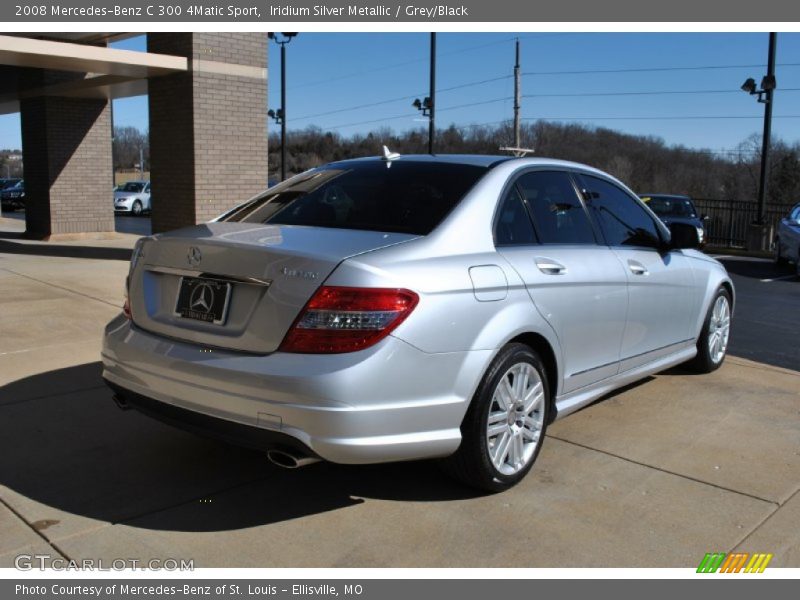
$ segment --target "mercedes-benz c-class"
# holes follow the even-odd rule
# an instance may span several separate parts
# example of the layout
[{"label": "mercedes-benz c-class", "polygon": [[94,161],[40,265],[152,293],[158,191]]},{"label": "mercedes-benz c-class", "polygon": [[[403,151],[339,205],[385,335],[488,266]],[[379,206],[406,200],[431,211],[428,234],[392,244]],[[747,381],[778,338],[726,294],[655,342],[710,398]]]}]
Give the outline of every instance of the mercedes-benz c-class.
[{"label": "mercedes-benz c-class", "polygon": [[312,169],[271,188],[208,223],[141,239],[132,253],[124,312],[107,325],[102,354],[105,378],[121,406],[135,408],[170,423],[266,451],[272,462],[292,467],[319,460],[353,464],[438,458],[447,472],[473,486],[496,492],[519,482],[534,464],[549,424],[621,386],[684,362],[702,373],[719,368],[727,351],[734,298],[732,283],[722,264],[698,251],[698,228],[680,222],[667,227],[626,185],[595,168],[557,160],[479,156],[401,156],[388,153],[383,157],[342,161]]}]

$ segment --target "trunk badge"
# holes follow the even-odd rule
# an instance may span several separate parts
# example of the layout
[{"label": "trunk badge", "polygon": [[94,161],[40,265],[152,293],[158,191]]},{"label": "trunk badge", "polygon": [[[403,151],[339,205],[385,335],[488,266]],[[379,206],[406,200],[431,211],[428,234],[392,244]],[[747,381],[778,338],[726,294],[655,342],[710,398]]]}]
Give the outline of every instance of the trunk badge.
[{"label": "trunk badge", "polygon": [[200,249],[195,246],[191,246],[188,251],[187,256],[188,263],[193,266],[199,265],[202,259],[202,255]]}]

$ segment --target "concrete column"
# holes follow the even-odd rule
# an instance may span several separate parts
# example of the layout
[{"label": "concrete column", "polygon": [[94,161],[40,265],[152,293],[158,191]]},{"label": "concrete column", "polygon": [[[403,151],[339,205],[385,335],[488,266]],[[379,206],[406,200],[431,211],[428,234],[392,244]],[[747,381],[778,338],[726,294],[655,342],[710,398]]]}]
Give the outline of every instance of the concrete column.
[{"label": "concrete column", "polygon": [[154,78],[149,81],[150,148],[152,191],[152,225],[154,233],[207,221],[266,188],[267,182],[267,82],[266,77],[267,33],[232,33],[148,33],[148,51],[188,57],[190,68],[188,72]]},{"label": "concrete column", "polygon": [[110,106],[107,100],[54,97],[38,97],[20,100],[21,123],[26,192],[26,223],[28,236],[40,238],[79,232],[99,232],[114,231]]}]

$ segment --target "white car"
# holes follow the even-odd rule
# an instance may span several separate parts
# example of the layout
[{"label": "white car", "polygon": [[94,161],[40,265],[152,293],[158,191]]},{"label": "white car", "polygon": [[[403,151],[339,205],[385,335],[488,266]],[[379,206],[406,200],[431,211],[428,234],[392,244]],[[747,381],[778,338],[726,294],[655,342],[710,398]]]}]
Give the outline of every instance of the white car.
[{"label": "white car", "polygon": [[794,262],[796,273],[800,278],[800,202],[793,207],[788,216],[781,220],[778,225],[774,246],[775,260],[777,264],[782,265],[790,261]]},{"label": "white car", "polygon": [[151,211],[151,185],[149,181],[139,180],[129,181],[117,187],[114,191],[114,207],[115,213],[128,213],[137,216]]}]

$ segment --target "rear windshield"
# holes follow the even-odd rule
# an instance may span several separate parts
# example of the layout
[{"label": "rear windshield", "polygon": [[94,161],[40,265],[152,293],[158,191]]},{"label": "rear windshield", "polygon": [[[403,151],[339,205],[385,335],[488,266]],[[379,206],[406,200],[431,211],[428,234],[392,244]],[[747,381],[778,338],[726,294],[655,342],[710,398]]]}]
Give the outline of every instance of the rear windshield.
[{"label": "rear windshield", "polygon": [[372,161],[352,164],[332,165],[304,173],[272,188],[259,197],[223,215],[219,220],[394,232],[425,235],[431,232],[458,203],[465,194],[487,171],[487,167],[460,164],[401,161],[392,162]]},{"label": "rear windshield", "polygon": [[665,217],[681,217],[692,218],[696,217],[696,212],[691,200],[687,198],[673,197],[646,196],[641,199],[658,215]]}]

